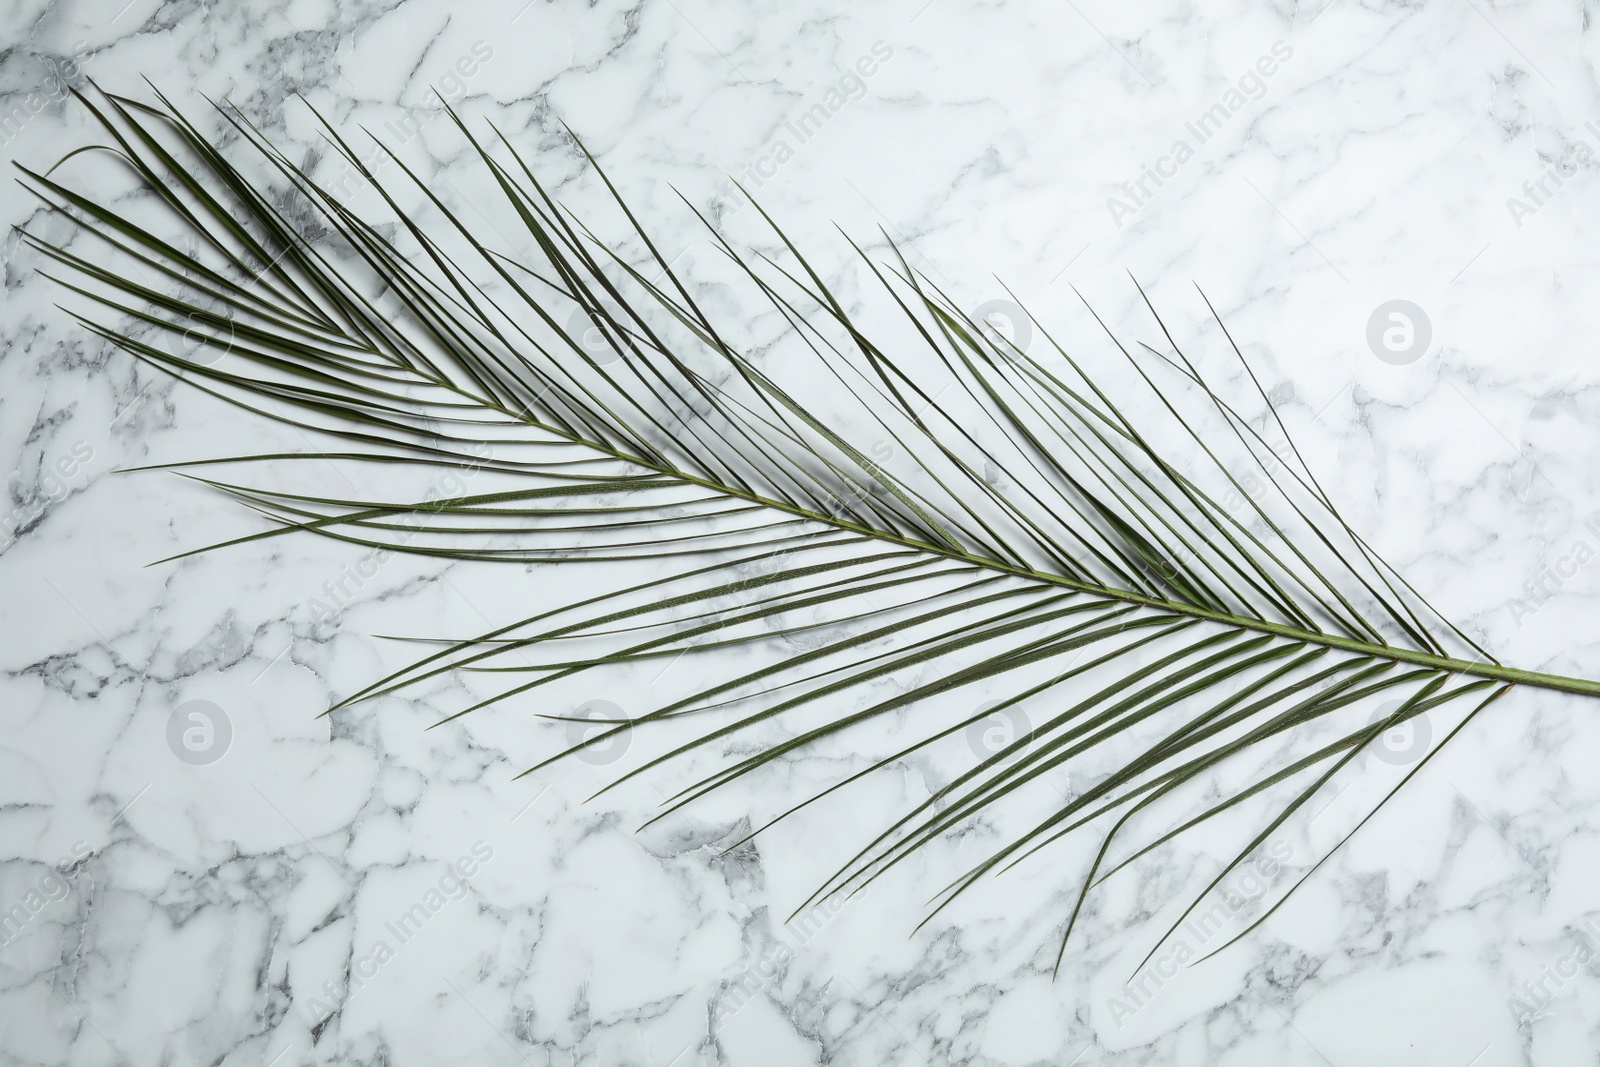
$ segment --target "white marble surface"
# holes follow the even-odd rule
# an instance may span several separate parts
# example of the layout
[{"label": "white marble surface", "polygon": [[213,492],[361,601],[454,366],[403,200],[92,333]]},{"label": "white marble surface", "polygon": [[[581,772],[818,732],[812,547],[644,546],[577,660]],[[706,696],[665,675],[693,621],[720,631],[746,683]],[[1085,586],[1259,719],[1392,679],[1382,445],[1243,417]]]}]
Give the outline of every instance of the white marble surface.
[{"label": "white marble surface", "polygon": [[[1258,933],[1206,964],[1123,989],[1130,968],[1217,866],[1205,840],[1172,849],[1104,896],[1055,982],[1048,973],[1074,867],[1047,861],[1017,870],[913,935],[927,889],[962,869],[951,849],[804,930],[780,922],[839,854],[828,819],[796,821],[724,858],[745,814],[732,798],[637,835],[649,790],[581,803],[608,769],[577,762],[535,781],[511,776],[559,738],[508,707],[432,733],[427,693],[320,720],[315,713],[399,655],[369,634],[474,627],[548,581],[400,560],[355,583],[337,620],[321,622],[310,606],[361,554],[310,537],[147,569],[148,562],[244,527],[236,508],[168,476],[114,474],[122,466],[295,440],[158,380],[71,326],[12,235],[5,245],[0,447],[8,473],[0,551],[0,907],[12,910],[0,957],[0,1060],[8,1064],[1231,1064],[1565,1065],[1593,1061],[1600,1038],[1600,725],[1597,705],[1549,693],[1516,693],[1470,728]],[[1303,445],[1352,520],[1446,611],[1516,665],[1600,675],[1600,566],[1600,474],[1600,210],[1600,47],[1593,3],[1050,3],[732,4],[705,0],[449,3],[15,0],[5,8],[0,74],[7,157],[45,165],[90,134],[58,86],[73,70],[130,93],[144,74],[184,104],[226,95],[291,145],[311,136],[299,92],[345,128],[395,126],[437,86],[565,168],[559,122],[579,130],[672,247],[705,248],[668,185],[711,205],[729,174],[748,179],[797,236],[814,245],[884,226],[973,306],[1001,294],[996,274],[1072,336],[1089,336],[1072,285],[1117,323],[1135,322],[1134,272],[1182,330],[1205,333],[1199,282],[1308,429]],[[1377,359],[1364,339],[1370,314],[1392,298],[1424,308],[1434,339],[1422,359],[1398,367]],[[189,701],[211,701],[231,726],[225,756],[208,766],[178,761],[167,743],[168,720]],[[422,110],[412,145],[448,177],[468,163]],[[861,817],[927,790],[912,768],[861,796]],[[1279,843],[1293,863],[1332,843],[1304,820]],[[1187,126],[1218,103],[1238,105],[1203,143]],[[790,125],[817,103],[838,104],[802,144]],[[10,193],[4,221],[26,223],[35,205]],[[640,691],[593,692],[626,708]],[[1172,175],[1136,189],[1146,164]],[[849,72],[878,49],[870,77]]]}]

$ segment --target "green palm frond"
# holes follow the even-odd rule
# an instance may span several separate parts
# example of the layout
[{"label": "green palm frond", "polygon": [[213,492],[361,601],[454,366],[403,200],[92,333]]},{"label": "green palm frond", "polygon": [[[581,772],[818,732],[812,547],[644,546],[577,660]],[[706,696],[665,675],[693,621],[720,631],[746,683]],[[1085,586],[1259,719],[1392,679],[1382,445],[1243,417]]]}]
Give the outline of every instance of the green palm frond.
[{"label": "green palm frond", "polygon": [[[856,893],[916,852],[1062,769],[1112,763],[936,895],[935,914],[976,882],[1099,820],[1110,820],[1067,915],[1062,951],[1091,887],[1173,837],[1259,796],[1286,796],[1213,887],[1387,729],[1459,700],[1472,716],[1517,683],[1597,696],[1600,684],[1505,667],[1437,614],[1337,513],[1229,336],[1226,340],[1265,415],[1249,418],[1218,394],[1155,316],[1163,346],[1118,350],[1114,370],[1091,375],[1048,331],[1043,359],[985,328],[886,241],[887,263],[852,245],[875,302],[857,312],[770,220],[773,254],[743,254],[705,224],[727,264],[722,285],[695,289],[674,270],[591,159],[630,229],[622,242],[604,242],[557,203],[513,143],[454,120],[523,238],[538,248],[532,263],[493,247],[396,158],[388,184],[329,126],[327,140],[381,197],[392,219],[375,224],[320,188],[234,109],[220,108],[225,136],[211,139],[173,107],[104,93],[83,101],[111,139],[98,147],[135,175],[144,197],[91,196],[23,166],[24,184],[78,227],[71,241],[25,235],[62,285],[100,312],[82,325],[141,361],[245,410],[340,442],[328,451],[214,457],[176,465],[263,516],[265,529],[194,553],[306,531],[371,549],[515,566],[533,607],[486,634],[437,638],[434,650],[350,695],[329,711],[455,675],[490,688],[443,721],[525,696],[549,719],[546,687],[580,674],[725,650],[689,692],[597,730],[530,769],[650,726],[668,745],[612,784],[727,746],[736,755],[669,797],[663,815],[869,723],[901,717],[918,739],[860,768],[752,832],[1026,701],[1049,711],[867,840],[811,898]],[[308,495],[205,476],[208,466],[299,459],[395,465],[434,475],[481,471],[494,487],[393,500]],[[1250,781],[1187,808],[1181,824],[1113,858],[1111,849],[1143,815],[1252,757],[1263,765]],[[552,603],[532,564],[632,562],[653,567],[647,581]],[[947,715],[939,698],[979,684],[1006,695],[972,715]],[[1112,397],[1114,375],[1160,417],[1143,428]],[[1323,726],[1316,749],[1274,770],[1265,755]],[[1339,715],[1385,696],[1388,714],[1350,729]],[[253,176],[224,152],[226,142],[260,157]]]}]

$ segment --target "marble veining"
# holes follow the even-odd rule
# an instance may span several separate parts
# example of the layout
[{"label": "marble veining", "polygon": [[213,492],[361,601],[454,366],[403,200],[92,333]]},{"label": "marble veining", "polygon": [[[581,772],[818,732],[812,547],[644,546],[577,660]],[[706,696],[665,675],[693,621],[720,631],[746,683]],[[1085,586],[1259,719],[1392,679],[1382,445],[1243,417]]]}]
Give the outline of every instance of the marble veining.
[{"label": "marble veining", "polygon": [[[1260,930],[1194,967],[1360,818],[1360,787],[1286,827],[1143,972],[1132,969],[1217,867],[1225,843],[1201,839],[1159,851],[1096,897],[1057,977],[1050,970],[1077,873],[1075,852],[1018,868],[913,935],[927,895],[960,868],[961,841],[942,844],[859,898],[785,919],[840,858],[839,826],[801,818],[728,852],[751,828],[749,796],[720,798],[635,834],[659,798],[648,787],[584,804],[609,771],[606,758],[511,780],[560,734],[508,709],[429,732],[446,688],[318,719],[316,713],[406,654],[372,635],[481,629],[507,595],[503,576],[300,538],[148,568],[150,561],[248,529],[249,518],[195,485],[120,468],[217,452],[305,448],[291,429],[247,421],[114,352],[71,324],[14,231],[5,240],[0,320],[0,446],[8,474],[0,515],[0,1060],[8,1064],[1098,1064],[1564,1065],[1591,1062],[1600,1043],[1600,717],[1581,699],[1517,691],[1466,731]],[[1347,515],[1414,583],[1510,664],[1600,674],[1600,333],[1600,230],[1600,52],[1592,3],[1151,3],[900,0],[881,5],[394,0],[15,0],[0,32],[0,138],[7,156],[40,169],[93,134],[67,88],[92,80],[137,95],[145,76],[185,108],[227,97],[339,191],[361,182],[318,144],[308,104],[347,132],[367,126],[426,168],[449,203],[470,206],[470,169],[440,105],[491,118],[580,199],[587,188],[560,124],[576,129],[684,263],[713,254],[673,186],[743,241],[760,239],[728,180],[752,187],[802,244],[840,249],[832,223],[869,238],[882,228],[975,309],[1016,293],[1054,327],[1089,338],[1076,288],[1118,327],[1148,332],[1130,271],[1186,334],[1217,343],[1194,282],[1225,316]],[[940,769],[913,761],[859,794],[856,818],[926,796]],[[837,771],[821,757],[785,769],[796,797]],[[16,189],[3,200],[7,224],[55,227]],[[575,698],[639,707],[646,691],[596,684]]]}]

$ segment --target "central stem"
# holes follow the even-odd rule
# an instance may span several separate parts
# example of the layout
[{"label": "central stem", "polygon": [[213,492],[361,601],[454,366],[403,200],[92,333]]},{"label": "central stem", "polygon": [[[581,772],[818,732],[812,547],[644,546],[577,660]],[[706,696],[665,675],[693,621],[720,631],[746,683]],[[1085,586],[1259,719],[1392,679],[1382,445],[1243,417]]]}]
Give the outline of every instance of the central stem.
[{"label": "central stem", "polygon": [[1227,613],[1105,586],[1100,586],[974,554],[956,551],[944,546],[894,534],[730,488],[685,472],[642,464],[694,484],[815,521],[995,571],[1163,611],[1360,654],[1442,670],[1448,672],[1590,696],[1600,696],[1600,681],[1537,672],[1474,660],[1466,660],[1370,642]]},{"label": "central stem", "polygon": [[1100,586],[889,532],[769,498],[686,472],[668,463],[656,462],[545,424],[525,412],[519,412],[451,385],[454,391],[543,430],[627,462],[697,486],[812,521],[1002,573],[1162,611],[1359,654],[1465,675],[1588,696],[1600,696],[1600,681],[1530,671],[1476,660],[1465,660],[1384,644],[1379,644],[1213,610],[1107,586]]}]

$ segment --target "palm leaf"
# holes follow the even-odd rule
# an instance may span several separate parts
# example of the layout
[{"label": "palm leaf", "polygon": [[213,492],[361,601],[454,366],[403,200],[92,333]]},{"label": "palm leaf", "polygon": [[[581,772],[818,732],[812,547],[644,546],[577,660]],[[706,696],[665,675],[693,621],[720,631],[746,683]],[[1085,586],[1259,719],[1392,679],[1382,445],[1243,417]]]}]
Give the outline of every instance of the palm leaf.
[{"label": "palm leaf", "polygon": [[[372,223],[318,186],[234,109],[219,106],[224,136],[212,139],[169,103],[79,96],[110,139],[102,148],[137,178],[143,197],[98,198],[23,166],[23,184],[78,226],[73,241],[24,235],[86,311],[81,324],[144,363],[253,414],[340,442],[337,451],[247,454],[171,464],[260,514],[265,528],[195,553],[307,531],[369,549],[504,564],[636,562],[655,567],[648,581],[550,605],[466,638],[435,635],[435,649],[341,700],[329,712],[455,675],[489,688],[443,721],[523,697],[550,719],[549,686],[581,674],[741,647],[752,656],[717,658],[688,693],[602,727],[528,771],[646,727],[676,740],[612,784],[730,745],[739,755],[672,794],[663,815],[872,724],[903,719],[917,739],[773,817],[749,836],[840,789],[962,735],[994,713],[1029,702],[1048,714],[938,788],[855,851],[806,903],[859,891],[938,838],[966,827],[1060,770],[1110,765],[939,892],[930,918],[979,879],[1110,818],[1064,922],[1062,952],[1092,886],[1178,835],[1262,795],[1276,807],[1208,892],[1386,729],[1456,701],[1474,701],[1468,719],[1516,683],[1597,696],[1600,683],[1505,667],[1441,617],[1340,517],[1225,329],[1264,413],[1250,418],[1216,392],[1148,305],[1164,343],[1135,356],[1106,328],[1118,362],[1093,376],[1047,331],[1044,359],[987,330],[885,240],[886,262],[851,245],[875,302],[856,312],[770,218],[772,252],[741,254],[707,221],[730,285],[696,291],[666,259],[575,137],[629,227],[622,241],[603,241],[556,202],[512,143],[450,115],[536,260],[494,248],[399,161],[386,185],[331,126],[325,137],[381,198],[391,224]],[[382,464],[438,475],[483,472],[503,488],[393,500],[311,495],[204,476],[200,468],[297,459]],[[1262,764],[1176,826],[1110,861],[1133,827],[1235,764]],[[977,685],[1005,694],[996,707],[950,717],[940,699]],[[1135,423],[1111,378],[1119,365],[1122,385],[1161,415],[1153,428]],[[1316,749],[1273,770],[1266,754],[1320,728]],[[1340,718],[1382,696],[1396,701],[1392,714],[1352,728]],[[712,316],[705,301],[726,305],[736,282],[759,311]],[[250,150],[255,170],[231,161],[224,142]],[[157,235],[177,225],[185,247]]]}]

